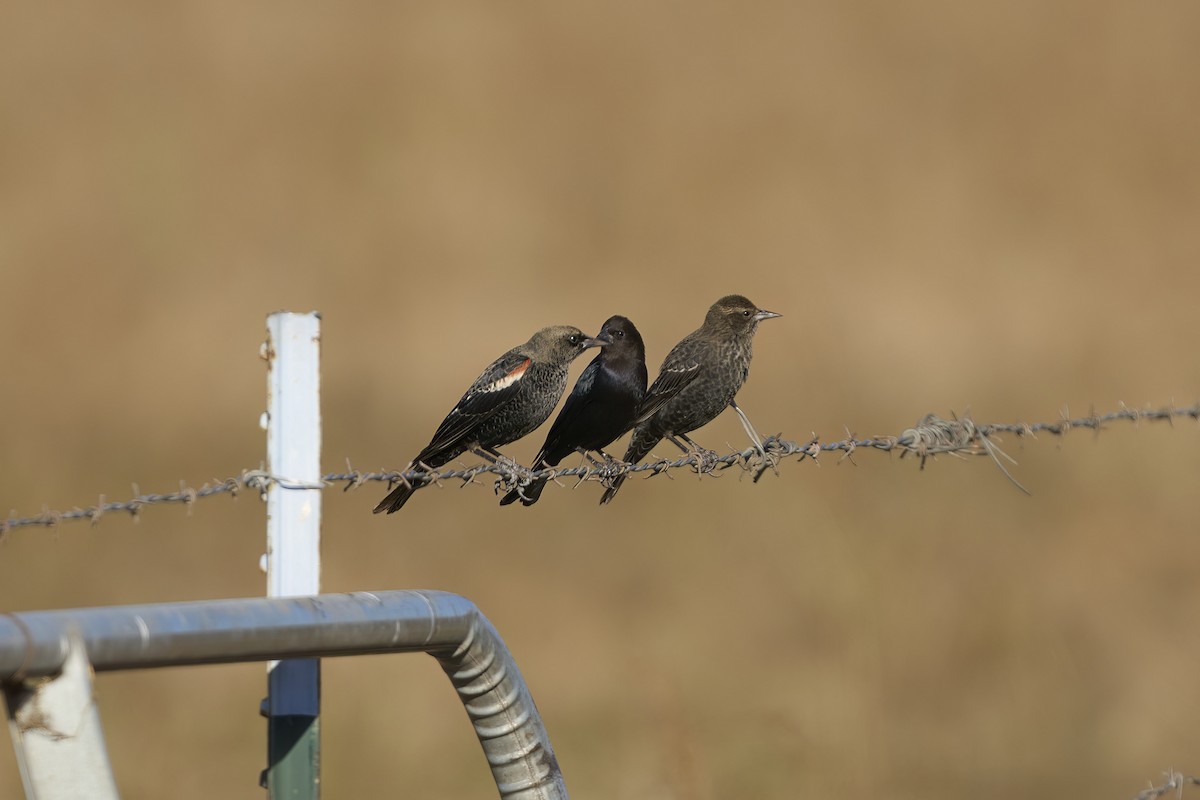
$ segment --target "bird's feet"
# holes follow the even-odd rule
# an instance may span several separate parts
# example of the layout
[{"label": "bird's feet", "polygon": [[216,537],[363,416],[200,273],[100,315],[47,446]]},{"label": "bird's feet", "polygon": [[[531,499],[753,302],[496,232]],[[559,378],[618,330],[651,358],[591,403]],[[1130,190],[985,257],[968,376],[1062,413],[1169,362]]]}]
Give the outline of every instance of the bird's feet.
[{"label": "bird's feet", "polygon": [[782,434],[779,433],[756,443],[752,456],[746,460],[747,468],[753,476],[753,482],[757,482],[767,470],[773,470],[777,476],[779,473],[778,464],[781,459],[778,443]]},{"label": "bird's feet", "polygon": [[603,458],[602,462],[590,457],[593,464],[592,475],[596,476],[605,488],[611,488],[619,476],[623,475],[622,469],[626,466],[626,462],[618,459],[604,451],[598,451]]},{"label": "bird's feet", "polygon": [[713,474],[719,459],[717,452],[703,447],[685,434],[675,434],[677,435],[666,437],[692,459],[692,466],[698,474]]},{"label": "bird's feet", "polygon": [[494,490],[496,494],[506,493],[515,490],[524,498],[522,489],[531,483],[531,471],[511,458],[493,450],[491,457],[483,456],[489,461],[489,465],[486,469],[497,476],[494,485]]}]

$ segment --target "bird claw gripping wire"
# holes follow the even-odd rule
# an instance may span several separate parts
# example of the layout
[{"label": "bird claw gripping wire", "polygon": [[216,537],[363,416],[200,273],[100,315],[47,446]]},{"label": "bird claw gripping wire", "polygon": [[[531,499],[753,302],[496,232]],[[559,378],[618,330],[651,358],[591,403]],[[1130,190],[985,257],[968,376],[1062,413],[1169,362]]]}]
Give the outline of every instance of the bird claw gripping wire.
[{"label": "bird claw gripping wire", "polygon": [[778,465],[782,458],[795,452],[795,444],[783,441],[781,432],[764,438],[759,442],[755,443],[755,447],[748,449],[739,454],[740,460],[744,463],[744,468],[752,474],[752,482],[757,483],[769,469],[779,476]]},{"label": "bird claw gripping wire", "polygon": [[770,436],[762,442],[762,448],[742,453],[746,468],[752,476],[752,482],[757,483],[768,470],[774,471],[778,476],[778,457],[769,449]]},{"label": "bird claw gripping wire", "polygon": [[493,487],[495,494],[507,493],[513,490],[517,491],[520,497],[525,498],[523,490],[532,484],[535,478],[532,471],[510,458],[502,456],[492,462],[488,471],[494,472],[497,477]]},{"label": "bird claw gripping wire", "polygon": [[607,457],[604,463],[598,465],[591,470],[588,477],[593,477],[598,480],[605,488],[610,488],[617,477],[627,472],[630,465],[624,462],[614,458],[605,453]]},{"label": "bird claw gripping wire", "polygon": [[716,466],[719,460],[718,454],[714,451],[700,447],[695,447],[686,459],[694,468],[697,475],[708,474],[713,474]]}]

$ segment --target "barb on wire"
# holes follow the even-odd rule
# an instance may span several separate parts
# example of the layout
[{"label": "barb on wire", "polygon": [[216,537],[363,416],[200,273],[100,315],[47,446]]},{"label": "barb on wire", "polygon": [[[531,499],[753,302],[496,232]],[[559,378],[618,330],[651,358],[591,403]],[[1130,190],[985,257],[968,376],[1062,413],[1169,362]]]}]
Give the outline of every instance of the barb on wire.
[{"label": "barb on wire", "polygon": [[1162,784],[1155,786],[1152,782],[1150,787],[1138,793],[1133,800],[1157,800],[1170,793],[1174,793],[1180,799],[1183,795],[1184,787],[1188,785],[1200,785],[1200,778],[1180,773],[1172,768],[1162,774],[1165,780]]},{"label": "barb on wire", "polygon": [[283,480],[271,475],[262,469],[254,470],[243,470],[239,476],[215,480],[198,488],[190,488],[182,481],[177,492],[141,494],[136,483],[132,485],[134,497],[127,502],[107,502],[104,494],[100,494],[97,504],[81,508],[77,507],[69,511],[59,511],[46,508],[38,515],[22,518],[12,516],[5,520],[0,520],[0,536],[14,528],[32,526],[56,527],[65,521],[88,520],[95,526],[105,514],[112,512],[126,512],[137,522],[144,506],[163,504],[182,504],[190,510],[194,503],[199,499],[227,493],[235,499],[243,489],[257,490],[263,496],[273,482],[286,486]]},{"label": "barb on wire", "polygon": [[315,490],[343,483],[344,492],[371,482],[386,482],[391,486],[403,480],[418,487],[457,481],[463,486],[480,483],[481,476],[494,475],[496,492],[527,486],[536,479],[575,478],[575,485],[589,480],[609,484],[619,475],[641,473],[650,478],[684,468],[701,475],[717,476],[736,466],[756,482],[785,458],[818,460],[820,454],[839,451],[844,461],[859,450],[899,451],[901,458],[912,454],[924,469],[927,460],[945,453],[961,458],[971,455],[987,455],[1014,485],[1028,493],[1003,464],[1016,462],[997,444],[1000,434],[1036,438],[1041,432],[1060,437],[1079,427],[1099,433],[1109,422],[1174,421],[1177,417],[1200,421],[1200,402],[1190,406],[1134,409],[1124,405],[1116,411],[1073,418],[1065,408],[1057,421],[1040,423],[983,424],[974,422],[969,415],[944,419],[930,413],[898,436],[881,436],[859,439],[848,431],[845,439],[823,442],[815,435],[803,443],[784,439],[780,433],[763,439],[761,451],[756,445],[723,455],[710,451],[693,451],[672,459],[661,459],[632,464],[619,461],[591,462],[573,467],[531,470],[507,458],[459,469],[362,472],[354,469],[348,459],[345,472],[324,474],[320,483],[310,484],[271,474],[262,469],[241,471],[240,475],[191,488],[181,483],[179,491],[162,494],[142,494],[134,483],[132,500],[108,503],[103,495],[95,505],[63,512],[44,508],[41,514],[0,520],[0,538],[13,529],[32,526],[55,527],[66,521],[88,520],[94,525],[108,512],[125,512],[136,520],[145,506],[161,504],[182,504],[190,509],[197,500],[223,494],[235,497],[244,489],[255,490],[263,497],[271,486],[289,490]]},{"label": "barb on wire", "polygon": [[900,459],[911,452],[917,454],[923,470],[927,458],[938,453],[949,453],[961,458],[965,454],[987,454],[1006,478],[1025,494],[1032,494],[1014,478],[997,455],[1015,465],[1016,461],[999,447],[990,434],[981,430],[967,417],[961,420],[956,416],[951,420],[943,420],[930,413],[921,420],[916,428],[908,430],[901,438],[906,442],[908,449],[901,452]]}]

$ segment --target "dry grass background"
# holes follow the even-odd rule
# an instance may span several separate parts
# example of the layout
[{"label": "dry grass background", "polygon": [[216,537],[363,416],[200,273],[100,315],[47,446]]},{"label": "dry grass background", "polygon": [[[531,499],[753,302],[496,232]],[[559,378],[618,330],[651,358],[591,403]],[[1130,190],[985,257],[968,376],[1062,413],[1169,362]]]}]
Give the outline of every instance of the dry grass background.
[{"label": "dry grass background", "polygon": [[[762,327],[752,377],[739,398],[760,430],[802,437],[900,432],[927,411],[970,410],[979,421],[1052,420],[1060,408],[1193,401],[1198,393],[1195,306],[1200,285],[1200,5],[1123,3],[1060,3],[454,4],[250,5],[241,3],[20,5],[5,10],[0,43],[0,351],[4,377],[0,507],[27,513],[112,499],[230,475],[263,459],[263,316],[280,307],[324,313],[325,467],[402,467],[478,369],[545,323],[595,328],[611,313],[630,315],[646,335],[653,366],[716,297],[735,290],[786,316]],[[597,487],[550,491],[536,508],[499,508],[488,489],[425,491],[398,517],[372,517],[381,487],[326,496],[324,587],[329,591],[431,587],[472,597],[505,634],[534,690],[574,794],[582,798],[1130,796],[1167,766],[1200,770],[1197,733],[1197,431],[1185,424],[1008,445],[1034,497],[1021,496],[986,461],[941,460],[925,471],[871,452],[843,465],[785,464],[780,478],[630,482],[614,506],[597,508]],[[142,521],[14,532],[0,546],[0,608],[7,610],[260,595],[264,510],[250,497],[147,511]],[[464,715],[436,664],[421,655],[327,661],[324,673],[325,796],[490,797],[493,789]],[[254,797],[265,752],[261,664],[102,676],[99,697],[123,797]],[[728,414],[697,435],[714,448],[744,440]],[[0,796],[20,793],[10,748],[0,748]],[[509,451],[531,457],[540,433]]]}]

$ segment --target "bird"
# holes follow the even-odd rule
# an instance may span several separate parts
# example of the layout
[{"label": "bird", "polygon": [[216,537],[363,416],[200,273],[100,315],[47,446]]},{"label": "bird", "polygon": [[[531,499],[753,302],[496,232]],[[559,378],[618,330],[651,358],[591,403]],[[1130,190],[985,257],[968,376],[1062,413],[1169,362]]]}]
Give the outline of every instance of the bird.
[{"label": "bird", "polygon": [[[630,429],[649,411],[644,405],[648,379],[643,338],[633,322],[624,316],[614,315],[604,322],[597,338],[606,339],[599,352],[582,372],[550,429],[544,443],[535,458],[533,471],[556,466],[572,452],[579,452],[590,459],[589,451],[596,451],[608,461],[613,460],[603,449]],[[499,501],[502,506],[519,500],[525,507],[537,503],[548,479],[537,477],[529,485],[512,489]],[[659,391],[663,402],[687,384],[678,381],[673,391]],[[694,369],[688,376],[695,377]]]},{"label": "bird", "polygon": [[[763,452],[761,439],[737,404],[735,396],[747,378],[752,354],[752,341],[760,322],[782,315],[761,309],[744,296],[733,294],[720,298],[709,308],[702,326],[679,342],[664,359],[659,375],[649,389],[644,404],[653,405],[660,386],[671,386],[687,370],[696,370],[696,375],[688,384],[642,419],[635,427],[623,461],[633,464],[643,459],[660,440],[666,438],[687,452],[680,439],[698,451],[700,447],[686,435],[713,420],[728,406],[737,412],[744,428],[759,450]],[[615,477],[600,499],[602,505],[612,501],[628,473]]]},{"label": "bird", "polygon": [[[406,471],[416,466],[435,470],[468,450],[490,459],[501,457],[496,448],[512,442],[532,432],[549,417],[565,390],[570,363],[585,350],[603,344],[603,340],[585,335],[579,328],[571,326],[550,326],[537,331],[528,341],[509,350],[489,365],[471,385],[438,427],[430,442],[406,467]],[[374,513],[393,513],[403,507],[417,487],[403,479],[374,509]]]}]

